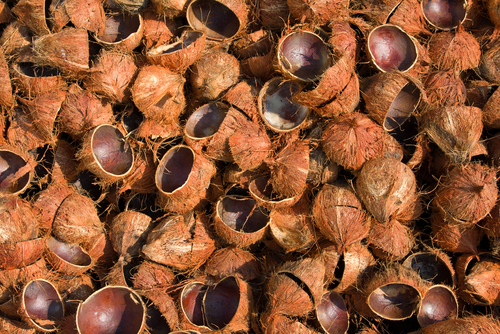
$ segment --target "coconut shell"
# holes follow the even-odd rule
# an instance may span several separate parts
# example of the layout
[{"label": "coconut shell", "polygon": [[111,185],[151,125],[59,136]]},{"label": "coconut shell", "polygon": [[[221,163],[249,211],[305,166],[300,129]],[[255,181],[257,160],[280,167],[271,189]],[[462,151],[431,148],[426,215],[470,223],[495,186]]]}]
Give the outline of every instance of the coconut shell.
[{"label": "coconut shell", "polygon": [[318,334],[320,333],[310,328],[303,323],[299,321],[280,314],[274,314],[269,317],[261,317],[262,326],[265,329],[265,333],[270,334],[290,333],[313,334]]},{"label": "coconut shell", "polygon": [[479,65],[479,69],[482,77],[490,82],[496,83],[500,83],[500,71],[497,69],[499,68],[497,64],[500,64],[500,43],[496,42],[489,48],[483,51],[481,55],[481,60]]},{"label": "coconut shell", "polygon": [[[179,320],[178,311],[176,304],[173,298],[164,290],[160,288],[154,288],[150,290],[141,290],[137,292],[143,297],[147,299],[148,303],[148,316],[150,307],[159,311],[161,315],[160,321],[167,323],[169,328],[178,328],[179,324]],[[150,331],[154,332],[155,328],[150,328],[146,319],[146,325]],[[151,316],[149,320],[154,321],[152,316]],[[160,325],[162,330],[164,325]]]},{"label": "coconut shell", "polygon": [[479,66],[480,59],[481,55],[480,46],[478,42],[473,35],[465,31],[461,23],[455,31],[437,33],[432,36],[429,42],[429,54],[430,58],[436,67],[440,70],[454,70],[461,71],[474,68]]},{"label": "coconut shell", "polygon": [[259,123],[245,119],[241,119],[240,126],[229,138],[229,145],[232,156],[234,160],[242,170],[250,170],[258,168],[269,155],[271,151],[271,142],[263,126]]},{"label": "coconut shell", "polygon": [[167,288],[176,283],[176,279],[175,274],[167,267],[163,265],[148,261],[144,261],[135,268],[137,269],[132,278],[134,288],[142,291],[147,290],[151,290],[159,288]]},{"label": "coconut shell", "polygon": [[155,9],[155,12],[168,18],[172,17],[177,16],[185,11],[187,6],[188,0],[150,0]]},{"label": "coconut shell", "polygon": [[412,232],[410,228],[393,219],[385,224],[381,224],[377,222],[373,222],[368,241],[372,248],[372,253],[378,258],[390,262],[401,260],[408,255],[414,245],[414,243]]},{"label": "coconut shell", "polygon": [[438,246],[446,251],[457,253],[470,253],[477,254],[477,248],[479,244],[482,232],[477,224],[469,227],[455,224],[455,223],[446,221],[439,213],[434,211],[431,216],[432,236]]},{"label": "coconut shell", "polygon": [[86,0],[82,1],[78,0],[65,0],[64,5],[65,11],[69,18],[76,28],[82,28],[94,33],[101,33],[105,28],[106,21],[105,20],[105,13],[101,0]]},{"label": "coconut shell", "polygon": [[36,200],[33,205],[33,211],[36,216],[42,230],[48,231],[51,229],[55,214],[64,199],[75,192],[72,188],[65,183],[61,182],[62,183],[53,183],[49,185],[46,189],[38,193]]},{"label": "coconut shell", "polygon": [[179,300],[180,308],[180,317],[181,327],[189,329],[186,331],[194,330],[204,332],[211,331],[208,327],[204,326],[205,321],[202,308],[203,298],[208,286],[199,281],[204,281],[203,277],[197,279],[192,279],[185,284],[180,294]]},{"label": "coconut shell", "polygon": [[497,200],[498,194],[498,190],[496,182],[496,172],[492,169],[486,166],[475,163],[473,164],[468,164],[462,167],[456,167],[451,170],[441,182],[437,190],[433,203],[438,209],[447,221],[462,225],[474,224],[485,218],[494,206]]},{"label": "coconut shell", "polygon": [[416,333],[429,334],[442,334],[449,333],[464,334],[480,332],[489,333],[495,333],[500,331],[500,324],[497,319],[489,316],[480,315],[475,315],[457,319],[451,319],[435,323],[422,329]]},{"label": "coconut shell", "polygon": [[249,252],[233,246],[224,248],[214,251],[206,263],[205,270],[207,274],[221,278],[229,276],[235,276],[248,282],[249,281],[261,278],[261,269],[260,264],[256,258]]},{"label": "coconut shell", "polygon": [[110,15],[106,17],[104,29],[98,30],[95,34],[96,41],[106,49],[113,50],[125,53],[129,53],[130,52],[140,45],[144,30],[144,26],[143,19],[141,14],[131,15],[124,13],[120,13],[115,15]]},{"label": "coconut shell", "polygon": [[232,43],[231,47],[234,53],[237,57],[241,59],[245,59],[256,56],[261,55],[268,54],[273,48],[273,44],[272,37],[269,31],[261,29],[254,32],[249,33],[236,40]]},{"label": "coconut shell", "polygon": [[269,175],[260,175],[257,177],[252,179],[249,184],[248,188],[251,195],[257,202],[260,205],[268,209],[280,209],[290,207],[297,203],[299,201],[303,194],[299,194],[295,196],[286,198],[280,196],[273,190]]},{"label": "coconut shell", "polygon": [[426,294],[423,296],[417,317],[419,324],[423,327],[445,320],[457,318],[458,312],[458,302],[454,292],[448,287],[444,285],[435,285],[430,287]]},{"label": "coconut shell", "polygon": [[131,90],[133,100],[138,109],[143,113],[145,117],[162,123],[171,122],[178,123],[178,118],[185,108],[185,98],[183,88],[185,79],[179,74],[160,66],[153,65],[142,67],[139,71]]},{"label": "coconut shell", "polygon": [[30,28],[35,33],[40,36],[50,34],[50,31],[47,25],[45,13],[46,13],[46,0],[21,0],[12,8],[12,12],[16,15],[20,22],[24,24]]},{"label": "coconut shell", "polygon": [[245,115],[255,122],[258,122],[260,119],[259,113],[257,105],[257,101],[260,87],[258,86],[257,82],[253,81],[246,80],[242,80],[232,87],[224,94],[223,99],[239,110],[245,113]]},{"label": "coconut shell", "polygon": [[12,82],[19,91],[20,95],[29,98],[33,98],[43,93],[66,88],[66,82],[58,72],[58,71],[52,68],[29,62],[13,63],[11,69]]},{"label": "coconut shell", "polygon": [[190,81],[194,94],[194,98],[201,101],[209,101],[216,100],[225,91],[239,81],[240,69],[239,62],[234,56],[224,52],[215,51],[206,53],[191,66]]},{"label": "coconut shell", "polygon": [[132,56],[114,51],[102,51],[99,57],[92,67],[91,72],[85,82],[85,87],[89,90],[99,95],[103,95],[113,101],[120,103],[127,101],[130,96],[130,87],[135,76],[137,69]]},{"label": "coconut shell", "polygon": [[289,8],[286,0],[262,0],[259,4],[259,9],[258,13],[263,27],[267,29],[274,29],[278,30],[283,28],[288,22],[290,15]]},{"label": "coconut shell", "polygon": [[7,60],[14,58],[22,58],[27,55],[29,56],[32,55],[31,46],[32,34],[31,30],[20,22],[16,20],[5,26],[0,37],[0,45],[2,45],[2,51]]},{"label": "coconut shell", "polygon": [[416,192],[416,181],[415,176],[409,167],[395,159],[391,158],[377,158],[369,161],[364,165],[356,181],[356,188],[358,195],[369,212],[381,223],[385,223],[400,216],[406,217],[405,221],[409,221],[418,217],[420,213],[419,210],[412,210],[409,218],[405,211],[412,208],[418,200]]},{"label": "coconut shell", "polygon": [[291,14],[297,21],[306,22],[313,22],[317,24],[324,25],[329,24],[332,18],[342,18],[348,16],[348,11],[349,1],[344,0],[326,1],[327,0],[313,2],[302,0],[286,0]]},{"label": "coconut shell", "polygon": [[384,132],[383,128],[370,119],[367,115],[357,112],[350,114],[342,115],[327,124],[324,130],[321,138],[323,149],[327,156],[330,160],[347,169],[356,171],[360,169],[366,161],[382,155],[383,147],[383,140]]},{"label": "coconut shell", "polygon": [[0,83],[1,81],[0,88],[0,104],[4,106],[12,106],[14,102],[12,91],[12,86],[10,77],[9,72],[9,67],[7,63],[3,52],[0,52]]},{"label": "coconut shell", "polygon": [[332,277],[330,282],[336,284],[334,291],[341,293],[351,293],[354,291],[359,289],[366,275],[370,276],[370,274],[376,266],[377,262],[369,250],[368,247],[360,242],[349,245],[341,256],[343,256],[344,270],[341,277],[335,277],[333,272],[331,273]]},{"label": "coconut shell", "polygon": [[426,35],[431,35],[431,32],[426,28],[426,24],[420,3],[416,0],[406,0],[399,3],[388,16],[388,23],[390,23],[404,28],[407,33],[414,36],[421,34]]},{"label": "coconut shell", "polygon": [[181,216],[172,216],[162,220],[148,235],[146,243],[142,248],[142,256],[149,260],[162,264],[170,266],[180,271],[185,271],[197,268],[204,263],[215,249],[214,241],[209,235],[208,227],[204,218],[200,217],[192,217],[187,221]]},{"label": "coconut shell", "polygon": [[45,242],[46,249],[45,258],[52,268],[63,275],[74,275],[72,276],[80,275],[90,269],[92,264],[92,260],[89,254],[79,246],[75,244],[61,242],[50,236]]},{"label": "coconut shell", "polygon": [[35,126],[32,117],[30,116],[28,108],[16,108],[11,111],[9,119],[11,124],[7,130],[6,137],[9,144],[25,152],[35,149],[44,145],[47,141],[41,133]]},{"label": "coconut shell", "polygon": [[98,216],[97,211],[92,200],[85,196],[75,193],[67,197],[63,200],[56,213],[52,227],[53,235],[61,241],[69,243],[73,243],[85,246],[91,245],[103,231],[102,224]]},{"label": "coconut shell", "polygon": [[359,48],[358,46],[356,33],[352,27],[350,26],[349,22],[341,19],[337,19],[329,22],[332,32],[329,40],[329,44],[334,45],[336,49],[340,51],[345,58],[352,63],[352,67],[354,67],[356,61],[359,53]]},{"label": "coconut shell", "polygon": [[113,124],[114,117],[111,104],[99,99],[92,93],[79,87],[78,85],[74,84],[70,88],[64,102],[63,102],[59,116],[62,131],[68,133],[74,137],[79,139],[83,137],[87,131],[102,124]]},{"label": "coconut shell", "polygon": [[143,149],[135,154],[134,164],[130,173],[126,175],[119,190],[121,192],[131,189],[133,192],[144,193],[153,193],[156,189],[155,181],[154,177],[156,169],[156,165],[154,162],[154,158],[153,153],[149,150],[145,150]]},{"label": "coconut shell", "polygon": [[500,92],[497,88],[493,93],[488,99],[483,108],[483,123],[485,127],[492,129],[500,129],[500,111],[498,105],[500,102]]},{"label": "coconut shell", "polygon": [[11,11],[8,5],[3,1],[1,1],[0,4],[0,23],[6,23],[10,22],[11,18]]},{"label": "coconut shell", "polygon": [[455,106],[462,105],[466,102],[467,96],[467,91],[463,82],[456,71],[451,70],[447,71],[438,71],[430,73],[427,77],[424,84],[425,90],[427,94],[428,102],[430,108],[435,108],[447,106]]},{"label": "coconut shell", "polygon": [[486,256],[481,256],[480,260],[474,264],[470,264],[467,268],[466,274],[463,280],[459,279],[460,289],[460,296],[470,303],[477,305],[500,305],[500,278],[499,274],[500,268],[500,262],[494,258]]},{"label": "coconut shell", "polygon": [[419,274],[421,278],[434,284],[444,284],[453,288],[456,284],[457,276],[456,274],[450,258],[446,253],[436,248],[430,248],[425,251],[414,253],[408,256],[403,263],[403,266],[414,270]]},{"label": "coconut shell", "polygon": [[2,232],[0,238],[0,244],[14,244],[21,241],[25,241],[35,239],[38,235],[39,224],[34,215],[30,203],[16,196],[0,197],[0,216],[2,224],[1,225]]},{"label": "coconut shell", "polygon": [[152,228],[151,223],[151,218],[143,213],[132,211],[124,211],[115,216],[111,222],[111,227],[109,231],[111,241],[115,250],[120,256],[124,257],[125,261],[130,262],[132,258],[139,256],[139,251],[146,240],[147,236]]},{"label": "coconut shell", "polygon": [[313,205],[312,212],[315,224],[323,235],[336,244],[338,253],[342,254],[346,247],[367,237],[370,229],[370,222],[362,209],[362,205],[352,189],[349,185],[342,183],[336,183],[332,185],[325,184],[317,194]]},{"label": "coconut shell", "polygon": [[147,50],[157,46],[164,45],[170,42],[176,34],[177,27],[174,19],[167,17],[159,15],[157,11],[148,10],[143,13],[144,28],[143,37],[143,42]]},{"label": "coconut shell", "polygon": [[69,180],[74,180],[80,171],[78,165],[75,155],[75,151],[73,147],[65,140],[60,139],[56,141],[56,146],[54,154],[54,164],[52,168],[51,175],[52,181],[55,183],[65,183]]},{"label": "coconut shell", "polygon": [[153,152],[156,152],[161,143],[177,136],[182,136],[182,129],[180,125],[175,121],[171,121],[159,122],[152,119],[144,119],[134,133],[139,138],[144,138],[147,144],[153,148]]},{"label": "coconut shell", "polygon": [[353,112],[359,104],[360,98],[359,81],[357,73],[353,73],[346,87],[337,95],[330,101],[328,101],[325,105],[315,108],[316,113],[324,117],[331,118],[336,118],[343,114],[349,114]]},{"label": "coconut shell", "polygon": [[[0,262],[0,269],[5,270],[23,268],[36,262],[41,257],[44,250],[44,241],[41,237],[36,239],[33,239],[24,241],[5,243],[0,244],[0,252],[2,255]],[[1,215],[5,217],[5,214]],[[17,222],[11,222],[12,224]]]},{"label": "coconut shell", "polygon": [[0,197],[14,195],[18,195],[24,192],[29,186],[32,180],[35,166],[34,160],[24,152],[7,144],[0,145],[0,169],[3,175],[0,179]]},{"label": "coconut shell", "polygon": [[94,269],[97,273],[104,268],[109,268],[118,260],[118,256],[114,250],[110,239],[108,235],[103,232],[98,235],[86,248],[89,254],[93,260],[96,266]]},{"label": "coconut shell", "polygon": [[55,67],[61,70],[69,75],[78,77],[85,75],[89,68],[89,43],[87,31],[83,29],[75,28],[66,28],[57,33],[43,36],[37,39],[33,43],[33,48],[40,63]]}]

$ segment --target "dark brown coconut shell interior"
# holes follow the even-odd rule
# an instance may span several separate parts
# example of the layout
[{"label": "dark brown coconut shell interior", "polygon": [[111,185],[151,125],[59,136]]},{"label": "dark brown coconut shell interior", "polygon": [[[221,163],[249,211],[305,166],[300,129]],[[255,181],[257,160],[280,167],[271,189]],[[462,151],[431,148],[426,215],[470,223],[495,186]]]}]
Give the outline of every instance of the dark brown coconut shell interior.
[{"label": "dark brown coconut shell interior", "polygon": [[171,193],[184,185],[187,181],[191,172],[194,162],[194,153],[187,147],[182,146],[170,150],[161,160],[156,173],[156,183],[163,192]]},{"label": "dark brown coconut shell interior", "polygon": [[332,291],[324,294],[321,302],[317,305],[316,310],[317,319],[327,334],[343,334],[348,330],[349,324],[349,318],[346,305],[343,299],[338,293]]},{"label": "dark brown coconut shell interior", "polygon": [[453,286],[454,284],[453,274],[448,267],[445,262],[436,255],[430,252],[426,253],[419,253],[413,255],[407,259],[404,264],[418,273],[422,279],[433,282],[435,284],[445,284],[449,286]]},{"label": "dark brown coconut shell interior", "polygon": [[281,42],[279,49],[279,62],[285,69],[295,76],[305,81],[312,81],[316,80],[331,66],[332,60],[327,46],[321,38],[315,34],[307,31],[299,31],[290,34]]},{"label": "dark brown coconut shell interior", "polygon": [[309,114],[309,108],[292,101],[292,97],[299,91],[300,87],[297,83],[290,81],[273,80],[268,83],[266,90],[263,92],[262,105],[262,116],[273,129],[280,130],[291,130],[297,127],[303,123]]},{"label": "dark brown coconut shell interior", "polygon": [[250,198],[244,198],[231,196],[227,196],[217,203],[217,213],[224,223],[232,229],[236,231],[247,233],[255,232],[265,227],[269,221],[268,212],[264,209],[256,204],[254,200]]},{"label": "dark brown coconut shell interior", "polygon": [[229,107],[223,104],[217,103],[209,103],[204,105],[194,112],[189,118],[185,126],[185,131],[188,136],[199,139],[209,137],[215,134],[226,117]]},{"label": "dark brown coconut shell interior", "polygon": [[422,12],[427,21],[436,27],[445,30],[452,29],[458,26],[458,24],[465,19],[467,11],[466,1],[462,0],[422,0]]},{"label": "dark brown coconut shell interior", "polygon": [[220,2],[213,0],[197,0],[190,5],[186,14],[189,22],[193,29],[205,32],[208,38],[220,40],[233,37],[240,29],[240,21],[234,12],[229,8]]},{"label": "dark brown coconut shell interior", "polygon": [[398,94],[395,98],[390,107],[387,113],[387,115],[384,121],[384,128],[389,131],[396,129],[408,119],[416,108],[420,99],[420,91],[415,84],[408,82]]},{"label": "dark brown coconut shell interior", "polygon": [[125,39],[134,33],[137,32],[140,26],[140,19],[138,15],[120,14],[122,15],[115,15],[107,17],[104,31],[102,34],[97,36],[101,41],[108,43],[114,43],[119,42]]},{"label": "dark brown coconut shell interior", "polygon": [[216,284],[208,288],[205,294],[204,301],[204,306],[205,316],[209,327],[216,329],[223,329],[233,318],[237,312],[240,301],[240,289],[237,280],[233,277],[227,277]]},{"label": "dark brown coconut shell interior", "polygon": [[139,299],[140,297],[127,288],[118,286],[111,286],[97,291],[84,302],[80,306],[77,313],[77,325],[81,334],[127,333],[131,334],[140,332],[145,318],[145,307]]},{"label": "dark brown coconut shell interior", "polygon": [[185,287],[181,295],[181,306],[185,315],[190,322],[198,326],[204,326],[203,301],[205,293],[207,289],[207,286],[201,283],[192,283]]},{"label": "dark brown coconut shell interior", "polygon": [[201,37],[203,36],[203,33],[198,31],[189,31],[182,36],[180,40],[172,44],[160,46],[152,50],[147,54],[150,56],[163,55],[170,54],[174,53],[183,49],[185,49],[194,43]]},{"label": "dark brown coconut shell interior", "polygon": [[92,143],[92,150],[96,159],[104,170],[109,173],[116,175],[122,175],[127,173],[131,168],[133,164],[133,153],[127,141],[121,132],[116,127],[105,125],[96,129],[93,134]]},{"label": "dark brown coconut shell interior", "polygon": [[42,66],[31,62],[22,62],[18,64],[18,66],[19,72],[29,77],[47,77],[56,76],[60,75],[59,71],[56,69],[46,66]]},{"label": "dark brown coconut shell interior", "polygon": [[27,165],[26,161],[20,156],[10,151],[0,150],[0,191],[8,191],[12,193],[15,193],[22,190],[28,183],[30,179],[29,172],[23,175],[17,176],[15,175],[19,170]]},{"label": "dark brown coconut shell interior", "polygon": [[421,298],[419,292],[412,286],[402,283],[390,283],[374,290],[369,296],[367,302],[371,309],[377,314],[386,319],[393,320],[402,320],[411,316],[417,308]]},{"label": "dark brown coconut shell interior", "polygon": [[49,282],[42,280],[33,280],[25,288],[23,295],[23,302],[27,313],[31,320],[32,320],[42,328],[46,330],[53,330],[56,326],[56,322],[61,321],[64,316],[64,308],[62,300],[54,286]]},{"label": "dark brown coconut shell interior", "polygon": [[423,328],[437,322],[449,319],[456,318],[458,311],[458,304],[453,292],[444,286],[437,285],[430,288],[422,300],[419,312],[417,318],[419,323]]},{"label": "dark brown coconut shell interior", "polygon": [[368,38],[368,47],[374,62],[380,69],[387,72],[388,71],[398,70],[403,72],[411,68],[414,64],[417,58],[417,52],[415,44],[407,34],[395,26],[386,25],[375,28],[370,34]]},{"label": "dark brown coconut shell interior", "polygon": [[81,266],[87,266],[91,264],[91,258],[80,246],[76,244],[72,244],[61,242],[51,236],[50,238],[48,238],[46,243],[48,248],[63,260],[74,265]]}]

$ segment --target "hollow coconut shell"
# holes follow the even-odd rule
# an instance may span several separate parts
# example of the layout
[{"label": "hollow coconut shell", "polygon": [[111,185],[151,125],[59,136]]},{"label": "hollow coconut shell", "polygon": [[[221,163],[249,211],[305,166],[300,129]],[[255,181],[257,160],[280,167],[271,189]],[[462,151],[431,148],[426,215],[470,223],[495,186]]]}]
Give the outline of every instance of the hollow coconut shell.
[{"label": "hollow coconut shell", "polygon": [[210,237],[208,228],[206,218],[193,216],[186,221],[183,216],[172,216],[162,220],[148,235],[146,243],[142,248],[141,253],[144,258],[165,265],[172,267],[180,271],[185,271],[200,267],[206,261],[215,249],[214,240]]},{"label": "hollow coconut shell", "polygon": [[[469,262],[469,264],[465,266],[465,270],[460,270],[459,281],[459,295],[469,303],[476,305],[500,305],[500,279],[499,275],[500,267],[500,263],[497,259],[486,255],[480,256],[479,261],[473,263]],[[467,256],[468,260],[472,260],[472,256]],[[460,268],[456,267],[458,271]]]},{"label": "hollow coconut shell", "polygon": [[159,203],[164,209],[179,213],[186,213],[192,209],[204,198],[211,179],[216,174],[216,168],[211,162],[201,155],[195,153],[189,146],[177,145],[170,149],[159,162],[155,177],[156,186],[159,190]]},{"label": "hollow coconut shell", "polygon": [[288,18],[290,14],[288,5],[286,0],[262,0],[259,4],[259,11],[258,13],[263,27],[271,30],[276,29],[280,29],[284,28],[287,22]]},{"label": "hollow coconut shell", "polygon": [[334,291],[328,291],[323,294],[320,304],[319,302],[315,310],[317,319],[322,328],[326,333],[333,334],[342,334],[347,333],[349,325],[349,314],[346,305],[342,296]]},{"label": "hollow coconut shell", "polygon": [[479,244],[482,232],[478,225],[466,226],[447,221],[446,219],[442,217],[439,211],[433,211],[431,215],[432,236],[438,246],[446,251],[457,253],[469,253],[478,254],[477,248]]},{"label": "hollow coconut shell", "polygon": [[36,35],[41,36],[50,34],[50,31],[47,25],[46,19],[46,1],[42,0],[21,0],[12,8],[12,12],[17,16],[18,20],[30,28]]},{"label": "hollow coconut shell", "polygon": [[42,146],[46,144],[46,140],[39,130],[35,126],[32,118],[29,113],[29,110],[25,107],[21,108],[14,108],[10,113],[9,118],[10,124],[6,134],[7,140],[11,145],[19,148],[23,151],[27,152]]},{"label": "hollow coconut shell", "polygon": [[138,257],[140,249],[146,240],[147,236],[152,228],[151,223],[151,218],[145,214],[133,211],[124,211],[115,216],[111,222],[111,227],[109,231],[111,241],[116,252],[125,259],[125,261],[130,262],[132,258]]},{"label": "hollow coconut shell", "polygon": [[92,267],[92,260],[90,256],[86,251],[76,244],[64,243],[59,241],[53,237],[49,237],[45,242],[46,247],[45,258],[52,268],[63,275],[70,275],[75,276],[80,275],[88,270]]},{"label": "hollow coconut shell", "polygon": [[0,144],[0,169],[3,175],[0,181],[0,197],[8,197],[12,195],[18,195],[23,193],[29,186],[33,178],[35,165],[34,161],[26,152],[7,144]]},{"label": "hollow coconut shell", "polygon": [[212,254],[205,264],[205,272],[210,275],[220,278],[223,278],[227,276],[234,276],[239,278],[248,282],[257,279],[261,278],[261,266],[257,259],[249,252],[233,246],[219,249],[212,253]]},{"label": "hollow coconut shell", "polygon": [[417,317],[419,323],[422,328],[438,322],[457,318],[458,312],[458,302],[454,291],[444,285],[434,285],[428,289],[427,293],[423,296]]},{"label": "hollow coconut shell", "polygon": [[456,167],[452,169],[440,183],[433,201],[433,204],[449,222],[453,222],[460,225],[474,224],[485,218],[495,205],[498,195],[498,188],[496,182],[496,172],[492,169],[486,166],[476,163],[472,163],[461,167]]},{"label": "hollow coconut shell", "polygon": [[500,63],[500,43],[495,43],[489,48],[483,52],[482,51],[479,67],[480,72],[482,77],[490,82],[496,83],[500,83],[500,73],[498,65],[496,65]]},{"label": "hollow coconut shell", "polygon": [[[142,298],[146,298],[147,302],[148,314],[150,308],[156,309],[161,315],[160,321],[167,324],[169,328],[179,328],[179,322],[178,309],[174,300],[167,292],[167,291],[161,288],[154,288],[149,290],[141,290],[137,291]],[[150,328],[146,321],[146,328],[154,332],[155,328]],[[152,316],[149,321],[153,321]],[[159,326],[165,326],[163,324]]]},{"label": "hollow coconut shell", "polygon": [[425,280],[438,285],[443,284],[453,288],[456,286],[457,276],[454,267],[449,256],[441,250],[437,248],[429,248],[424,251],[413,253],[406,258],[402,265],[415,271]]},{"label": "hollow coconut shell", "polygon": [[58,71],[53,68],[43,66],[40,71],[39,66],[40,64],[29,62],[22,62],[20,63],[13,63],[11,66],[11,76],[13,85],[19,90],[19,94],[27,98],[33,98],[45,92],[66,88],[66,82]]},{"label": "hollow coconut shell", "polygon": [[144,26],[143,19],[141,14],[131,15],[124,13],[120,13],[116,15],[110,15],[106,17],[104,29],[97,31],[94,36],[95,40],[106,49],[113,50],[125,53],[129,53],[130,52],[140,45],[144,30]]},{"label": "hollow coconut shell", "polygon": [[241,111],[252,121],[258,123],[260,119],[257,103],[260,87],[258,83],[254,80],[242,80],[232,87],[224,94],[223,99],[234,107]]},{"label": "hollow coconut shell", "polygon": [[295,196],[291,197],[284,197],[280,196],[273,190],[269,175],[264,175],[263,177],[261,174],[251,180],[248,186],[249,191],[252,197],[256,200],[258,204],[268,209],[280,209],[290,207],[297,203],[304,194],[299,194]]},{"label": "hollow coconut shell", "polygon": [[138,193],[151,193],[156,190],[155,179],[154,179],[156,168],[153,152],[147,149],[143,149],[135,153],[134,164],[130,173],[127,174],[119,187],[119,192],[122,193],[127,190],[131,190]]},{"label": "hollow coconut shell", "polygon": [[39,224],[32,211],[31,204],[25,200],[17,197],[17,196],[0,197],[0,216],[2,223],[2,232],[0,238],[0,244],[14,244],[21,241],[31,240],[37,238],[38,234]]}]

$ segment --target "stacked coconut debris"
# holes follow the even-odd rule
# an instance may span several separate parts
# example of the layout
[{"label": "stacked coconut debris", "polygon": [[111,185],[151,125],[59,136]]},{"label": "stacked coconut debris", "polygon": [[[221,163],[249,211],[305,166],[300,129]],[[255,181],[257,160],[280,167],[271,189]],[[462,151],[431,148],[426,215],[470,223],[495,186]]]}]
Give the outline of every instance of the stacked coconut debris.
[{"label": "stacked coconut debris", "polygon": [[497,171],[500,164],[500,89],[500,44],[498,27],[500,16],[495,0],[482,2],[451,0],[366,0],[350,1],[261,0],[257,2],[238,0],[151,1],[131,0],[0,0],[0,333],[58,332],[63,333],[332,333],[455,333],[500,332],[497,318],[500,301],[500,208],[498,200]]}]

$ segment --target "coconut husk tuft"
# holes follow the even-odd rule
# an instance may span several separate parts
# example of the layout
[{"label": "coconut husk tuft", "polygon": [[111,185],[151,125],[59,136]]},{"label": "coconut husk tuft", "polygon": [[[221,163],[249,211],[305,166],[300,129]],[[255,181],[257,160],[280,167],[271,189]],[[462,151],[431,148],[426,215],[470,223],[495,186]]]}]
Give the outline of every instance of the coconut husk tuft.
[{"label": "coconut husk tuft", "polygon": [[157,46],[168,44],[173,38],[176,34],[177,27],[174,19],[160,15],[156,11],[148,10],[143,13],[144,28],[143,37],[143,43],[147,50]]},{"label": "coconut husk tuft", "polygon": [[388,262],[392,262],[400,260],[407,256],[415,244],[411,229],[394,219],[384,224],[373,222],[368,241],[371,246],[373,255],[378,258]]},{"label": "coconut husk tuft", "polygon": [[101,0],[64,0],[64,9],[70,20],[76,28],[81,28],[97,34],[101,33],[104,31],[106,23],[105,18],[105,13],[102,2]]},{"label": "coconut husk tuft", "polygon": [[0,51],[0,83],[1,81],[0,88],[0,103],[1,105],[9,107],[13,105],[14,101],[12,90],[12,86],[10,77],[9,72],[9,67],[7,63],[3,52]]},{"label": "coconut husk tuft", "polygon": [[332,18],[343,18],[348,16],[348,10],[349,2],[345,0],[325,1],[327,0],[317,1],[312,3],[308,1],[300,0],[287,0],[287,2],[291,15],[298,21],[318,24],[323,25],[329,24]]},{"label": "coconut husk tuft", "polygon": [[455,106],[462,105],[466,102],[467,96],[467,91],[463,82],[456,71],[451,70],[447,71],[438,71],[430,73],[425,80],[424,84],[428,100],[429,108],[435,108],[447,106]]},{"label": "coconut husk tuft", "polygon": [[257,169],[262,163],[271,153],[271,142],[263,126],[258,122],[242,119],[240,123],[240,127],[229,138],[229,145],[233,159],[243,171]]},{"label": "coconut husk tuft", "polygon": [[205,267],[205,271],[207,274],[221,278],[229,276],[233,276],[238,277],[248,282],[249,281],[257,279],[261,277],[261,269],[260,264],[254,256],[249,252],[233,246],[229,246],[218,250],[213,253],[207,261]]},{"label": "coconut husk tuft", "polygon": [[12,8],[12,12],[16,15],[20,22],[27,26],[39,36],[50,34],[50,31],[47,25],[46,20],[46,0],[21,0]]},{"label": "coconut husk tuft", "polygon": [[469,226],[447,221],[441,215],[438,211],[433,211],[431,218],[432,233],[431,235],[433,239],[439,247],[446,251],[457,253],[469,253],[478,254],[477,248],[479,244],[482,232],[478,225]]},{"label": "coconut husk tuft", "polygon": [[25,108],[16,108],[11,111],[9,116],[10,125],[7,130],[6,137],[9,144],[25,152],[35,149],[42,146],[48,142],[36,127],[29,113],[28,108],[24,107]]},{"label": "coconut husk tuft", "polygon": [[324,117],[331,118],[335,119],[336,118],[343,114],[349,114],[353,112],[359,104],[360,98],[359,79],[357,73],[353,73],[346,87],[331,100],[326,103],[326,104],[319,107],[315,108],[316,113]]}]

